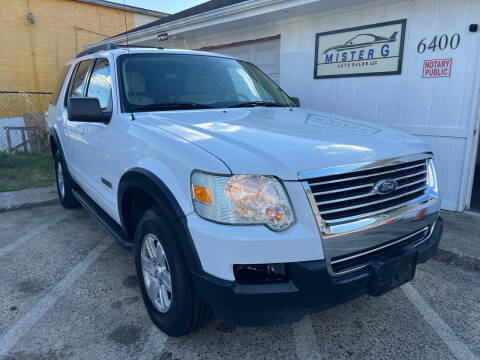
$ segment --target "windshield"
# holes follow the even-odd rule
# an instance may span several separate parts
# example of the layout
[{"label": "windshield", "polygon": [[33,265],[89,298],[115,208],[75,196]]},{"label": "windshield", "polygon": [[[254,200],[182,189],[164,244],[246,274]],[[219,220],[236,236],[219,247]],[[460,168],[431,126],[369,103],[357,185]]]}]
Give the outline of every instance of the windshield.
[{"label": "windshield", "polygon": [[131,54],[118,57],[118,64],[121,89],[122,108],[124,112],[213,108],[267,106],[295,106],[291,99],[269,78],[259,69],[250,63],[227,58],[212,56],[173,54]]}]

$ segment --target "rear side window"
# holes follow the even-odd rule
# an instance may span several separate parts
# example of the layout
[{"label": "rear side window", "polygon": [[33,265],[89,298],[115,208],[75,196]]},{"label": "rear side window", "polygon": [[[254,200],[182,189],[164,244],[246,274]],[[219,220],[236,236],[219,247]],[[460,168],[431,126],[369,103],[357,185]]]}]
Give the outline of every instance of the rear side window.
[{"label": "rear side window", "polygon": [[53,92],[52,95],[50,102],[51,104],[56,105],[62,88],[65,81],[66,75],[67,75],[70,68],[70,65],[66,65],[63,69],[58,79],[56,87]]},{"label": "rear side window", "polygon": [[69,92],[69,97],[83,97],[83,92],[85,85],[85,79],[88,73],[88,70],[92,61],[93,60],[87,60],[79,63],[79,64],[75,73],[75,77],[73,79],[72,85]]},{"label": "rear side window", "polygon": [[108,60],[103,58],[101,58],[96,60],[95,64],[92,70],[86,94],[87,97],[98,98],[100,105],[102,109],[107,109],[111,102],[111,92],[112,84],[111,79],[110,68]]}]

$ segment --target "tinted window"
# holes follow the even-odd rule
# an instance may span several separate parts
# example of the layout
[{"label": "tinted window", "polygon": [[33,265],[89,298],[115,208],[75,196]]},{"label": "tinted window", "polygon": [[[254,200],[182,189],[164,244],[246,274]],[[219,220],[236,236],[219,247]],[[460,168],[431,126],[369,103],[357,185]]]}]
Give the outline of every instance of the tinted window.
[{"label": "tinted window", "polygon": [[62,72],[59,77],[57,83],[56,88],[55,88],[50,101],[51,104],[57,104],[60,93],[62,88],[65,81],[66,76],[70,68],[70,65],[68,65],[63,68]]},{"label": "tinted window", "polygon": [[108,106],[110,101],[112,84],[111,83],[110,67],[107,59],[97,59],[91,74],[87,91],[87,97],[98,98],[102,109],[106,109]]},{"label": "tinted window", "polygon": [[123,55],[118,58],[120,83],[122,87],[121,93],[123,110],[127,112],[131,111],[172,110],[179,109],[212,108],[246,106],[256,106],[254,102],[268,102],[270,106],[294,106],[287,95],[257,67],[247,62],[227,58],[211,56],[152,54],[138,55]]},{"label": "tinted window", "polygon": [[92,61],[91,60],[87,60],[79,63],[73,81],[69,94],[69,97],[79,97],[83,96],[83,90],[85,85],[85,81],[84,81],[87,75],[89,67]]},{"label": "tinted window", "polygon": [[72,72],[68,81],[68,85],[66,91],[66,93],[64,97],[64,106],[67,107],[67,102],[70,95],[72,86],[73,80],[75,77],[76,72],[79,64],[77,63],[74,68]]}]

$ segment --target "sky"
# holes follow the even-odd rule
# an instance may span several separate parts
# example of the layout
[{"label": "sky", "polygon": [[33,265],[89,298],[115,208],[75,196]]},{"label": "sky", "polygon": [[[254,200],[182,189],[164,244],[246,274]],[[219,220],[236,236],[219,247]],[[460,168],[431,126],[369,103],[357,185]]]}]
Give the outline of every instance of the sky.
[{"label": "sky", "polygon": [[[207,0],[125,0],[127,5],[130,5],[172,14],[188,8],[199,4],[204,2]],[[123,0],[109,0],[111,1],[123,4]]]}]

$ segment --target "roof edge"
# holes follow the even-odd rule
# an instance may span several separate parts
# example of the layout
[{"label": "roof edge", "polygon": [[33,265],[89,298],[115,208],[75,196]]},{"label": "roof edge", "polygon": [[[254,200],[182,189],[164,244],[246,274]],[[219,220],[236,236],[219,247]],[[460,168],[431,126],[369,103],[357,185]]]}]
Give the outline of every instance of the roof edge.
[{"label": "roof edge", "polygon": [[169,13],[161,12],[149,9],[147,9],[130,5],[126,5],[105,0],[73,0],[75,1],[95,5],[112,8],[121,10],[125,10],[130,12],[162,18],[170,15]]},{"label": "roof edge", "polygon": [[170,21],[156,25],[156,21],[149,24],[146,24],[150,26],[141,27],[133,29],[125,33],[121,33],[99,42],[90,44],[86,47],[95,46],[107,42],[112,42],[117,43],[125,41],[126,37],[128,36],[129,41],[135,39],[143,37],[160,31],[164,31],[181,26],[188,26],[195,23],[196,24],[206,22],[222,13],[229,12],[235,14],[267,6],[273,4],[277,4],[286,2],[290,0],[247,0],[242,2],[208,11],[197,14],[176,20]]}]

